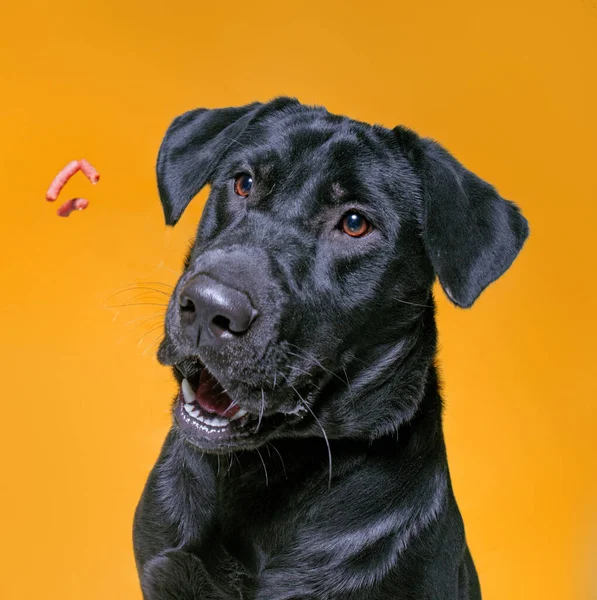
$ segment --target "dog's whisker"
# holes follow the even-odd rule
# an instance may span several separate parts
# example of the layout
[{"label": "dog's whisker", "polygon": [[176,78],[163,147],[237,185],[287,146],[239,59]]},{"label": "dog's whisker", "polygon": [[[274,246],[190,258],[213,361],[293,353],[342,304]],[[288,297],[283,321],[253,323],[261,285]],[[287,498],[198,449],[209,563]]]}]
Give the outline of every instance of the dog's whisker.
[{"label": "dog's whisker", "polygon": [[162,328],[162,323],[159,323],[151,328],[141,336],[142,337],[138,340],[137,344],[141,344],[143,340],[148,335]]},{"label": "dog's whisker", "polygon": [[129,287],[134,287],[140,285],[157,285],[166,287],[171,288],[175,288],[174,284],[169,283],[161,281],[153,280],[137,280],[139,281],[132,282],[125,284],[118,289]]},{"label": "dog's whisker", "polygon": [[294,385],[290,384],[291,387],[297,395],[304,406],[310,413],[321,430],[327,447],[329,464],[328,487],[331,487],[332,473],[332,458],[331,447],[326,433],[324,428],[319,420],[309,405],[304,399],[295,387]]},{"label": "dog's whisker", "polygon": [[157,297],[157,298],[153,296],[147,292],[142,292],[132,297],[128,298],[127,303],[130,303],[138,301],[156,302],[160,302],[160,304],[163,299],[161,297]]},{"label": "dog's whisker", "polygon": [[161,334],[147,343],[150,344],[143,350],[142,355],[143,356],[147,356],[148,353],[153,351],[156,350],[162,338]]},{"label": "dog's whisker", "polygon": [[157,266],[157,268],[160,268],[168,271],[172,273],[177,277],[181,274],[167,266],[161,261]]},{"label": "dog's whisker", "polygon": [[150,320],[157,318],[162,318],[166,317],[163,311],[159,311],[147,317],[144,315],[139,315],[128,320],[124,325],[126,327],[134,326],[131,328],[134,330]]},{"label": "dog's whisker", "polygon": [[160,334],[146,349],[142,354],[145,357],[150,350],[152,351],[156,349],[160,342],[162,338],[162,335]]},{"label": "dog's whisker", "polygon": [[[307,360],[307,361],[311,360],[318,366],[326,373],[334,377],[340,381],[345,384],[350,388],[348,378],[344,379],[325,366],[315,357],[298,346],[294,344],[290,344],[299,351],[304,353],[303,355],[291,352],[290,350],[285,351],[290,355]],[[289,368],[294,369],[301,370],[300,368],[295,366],[289,365]],[[304,373],[309,374],[308,372],[303,370]]]},{"label": "dog's whisker", "polygon": [[267,488],[269,484],[269,482],[268,474],[265,462],[263,458],[259,449],[256,449],[263,466],[265,475],[265,483]]},{"label": "dog's whisker", "polygon": [[268,192],[264,194],[264,197],[266,197],[272,194],[277,184],[275,181],[271,188]]},{"label": "dog's whisker", "polygon": [[246,149],[247,147],[235,138],[226,138],[230,141],[231,145],[233,143],[235,143],[242,147]]},{"label": "dog's whisker", "polygon": [[347,387],[348,387],[350,396],[352,396],[352,390],[349,378],[344,365],[342,365],[342,369],[344,373]]},{"label": "dog's whisker", "polygon": [[137,341],[137,345],[140,345],[147,336],[158,331],[162,329],[162,325],[163,324],[159,323],[158,324],[153,326],[140,337]]},{"label": "dog's whisker", "polygon": [[[162,326],[163,324],[164,314],[162,313],[157,313],[137,323],[133,326],[133,330],[134,330],[151,321],[158,318],[162,319]],[[136,318],[129,322],[128,325],[131,325],[133,322],[138,320],[140,318]]]},{"label": "dog's whisker", "polygon": [[259,431],[262,421],[264,411],[265,407],[264,390],[265,389],[261,388],[262,395],[261,396],[261,401],[259,414],[258,421],[255,431],[256,434]]},{"label": "dog's whisker", "polygon": [[107,296],[106,301],[107,303],[112,301],[119,296],[129,293],[141,292],[145,294],[153,293],[170,296],[174,287],[170,286],[165,290],[154,287],[154,285],[167,285],[160,282],[140,282],[142,283],[129,284],[116,289],[116,290]]},{"label": "dog's whisker", "polygon": [[[142,291],[127,298],[123,304],[130,305],[137,301],[157,302],[161,302],[164,298],[155,296],[150,292]],[[114,294],[108,298],[108,302],[116,301],[118,295]],[[109,304],[103,305],[108,308],[113,306]],[[130,292],[135,292],[138,290],[130,290]],[[167,293],[165,297],[170,297]],[[168,306],[165,303],[164,306]]]},{"label": "dog's whisker", "polygon": [[[310,375],[309,371],[293,365],[287,365],[288,368],[293,370],[298,371],[307,375]],[[300,355],[294,354],[294,356],[298,356]],[[287,353],[291,354],[290,352]]]},{"label": "dog's whisker", "polygon": [[431,305],[416,303],[404,300],[400,298],[394,297],[393,296],[393,300],[403,304],[417,307],[426,308],[432,308],[432,306]]},{"label": "dog's whisker", "polygon": [[160,286],[166,287],[170,289],[174,289],[175,288],[175,284],[159,281],[152,280],[150,281],[140,281],[136,284],[145,285],[162,285]]},{"label": "dog's whisker", "polygon": [[287,474],[284,461],[282,456],[280,452],[274,444],[268,442],[268,446],[270,446],[275,450],[279,457],[281,462],[285,478],[287,479]]},{"label": "dog's whisker", "polygon": [[[294,347],[297,351],[305,353],[305,356],[302,357],[308,360],[309,359],[316,360],[314,356],[307,352],[307,351],[296,344],[286,341],[285,343],[289,346]],[[350,359],[355,360],[360,363],[367,367],[371,367],[373,364],[363,360],[358,357],[351,352],[348,355]],[[323,369],[323,365],[322,366]]]},{"label": "dog's whisker", "polygon": [[349,396],[353,409],[356,413],[357,408],[356,407],[355,398],[349,378],[344,365],[342,365],[342,368],[346,378],[346,383],[348,388],[349,394]]},{"label": "dog's whisker", "polygon": [[228,407],[228,411],[233,408],[234,408],[239,405],[238,404],[237,400],[232,400],[232,401]]},{"label": "dog's whisker", "polygon": [[167,291],[156,288],[149,286],[136,285],[132,285],[120,289],[116,291],[108,297],[113,297],[119,295],[136,291],[148,291],[168,296],[168,298],[171,294],[171,291]]},{"label": "dog's whisker", "polygon": [[157,303],[151,302],[136,302],[132,303],[126,303],[114,305],[107,305],[104,307],[109,309],[125,307],[140,306],[159,306],[167,308],[168,304]]},{"label": "dog's whisker", "polygon": [[151,351],[155,351],[159,342],[159,339],[158,339],[148,347],[142,354],[143,357],[147,356],[147,354]]},{"label": "dog's whisker", "polygon": [[233,458],[238,462],[239,468],[240,473],[242,474],[242,464],[236,452],[235,452],[233,453],[232,454]]}]

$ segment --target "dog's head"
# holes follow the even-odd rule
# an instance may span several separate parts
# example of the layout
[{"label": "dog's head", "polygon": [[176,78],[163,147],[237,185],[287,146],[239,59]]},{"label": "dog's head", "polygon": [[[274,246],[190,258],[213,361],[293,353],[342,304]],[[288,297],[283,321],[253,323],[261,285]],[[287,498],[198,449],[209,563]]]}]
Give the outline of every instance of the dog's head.
[{"label": "dog's head", "polygon": [[[529,233],[526,221],[514,204],[501,198],[494,188],[463,167],[441,146],[402,127],[389,130],[330,114],[325,109],[305,106],[292,99],[280,98],[269,103],[233,108],[191,111],[175,119],[165,135],[158,158],[157,171],[159,190],[167,223],[174,226],[193,197],[209,182],[211,190],[197,233],[167,310],[166,333],[158,354],[161,363],[174,366],[182,389],[175,404],[176,423],[187,440],[205,450],[218,452],[257,447],[273,437],[321,435],[322,428],[332,437],[373,437],[393,430],[414,412],[435,345],[431,288],[436,275],[452,303],[469,308],[482,291],[511,265]],[[418,340],[429,341],[423,361]],[[409,363],[410,373],[400,366]]]}]

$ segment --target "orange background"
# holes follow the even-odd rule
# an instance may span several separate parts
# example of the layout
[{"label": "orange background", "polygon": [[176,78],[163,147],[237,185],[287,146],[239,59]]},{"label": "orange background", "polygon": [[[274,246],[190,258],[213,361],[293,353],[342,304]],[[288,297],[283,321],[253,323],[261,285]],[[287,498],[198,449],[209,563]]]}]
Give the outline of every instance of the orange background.
[{"label": "orange background", "polygon": [[[1,3],[0,70],[3,80],[0,116],[1,266],[2,395],[0,443],[0,599],[140,599],[131,546],[131,523],[135,504],[169,425],[168,405],[175,389],[168,373],[153,357],[165,294],[125,286],[157,281],[172,285],[201,211],[205,191],[172,231],[164,226],[154,178],[154,162],[161,138],[172,117],[190,108],[236,105],[285,93],[359,119],[391,126],[402,123],[441,141],[470,168],[520,204],[531,223],[532,237],[513,267],[469,312],[456,309],[438,292],[441,351],[447,406],[445,422],[451,472],[486,599],[595,599],[597,531],[594,272],[597,205],[597,2],[593,0],[418,0],[385,2],[155,1],[75,3],[38,0],[32,3]],[[59,220],[43,195],[55,172],[69,160],[84,156],[101,169],[102,181],[93,189],[79,173],[63,198],[82,194],[92,202],[87,212]]]}]

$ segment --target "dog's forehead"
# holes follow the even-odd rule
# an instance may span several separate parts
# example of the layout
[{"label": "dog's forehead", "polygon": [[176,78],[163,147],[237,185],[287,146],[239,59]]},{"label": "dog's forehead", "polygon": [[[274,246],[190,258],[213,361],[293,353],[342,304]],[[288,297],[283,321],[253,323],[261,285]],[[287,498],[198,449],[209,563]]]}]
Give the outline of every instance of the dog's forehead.
[{"label": "dog's forehead", "polygon": [[339,200],[372,182],[386,181],[393,171],[390,167],[397,159],[388,142],[389,131],[381,128],[331,114],[324,110],[300,106],[298,110],[273,114],[257,123],[239,139],[230,157],[236,168],[240,168],[243,164],[261,179],[272,185],[276,184],[279,190],[284,184],[296,186],[326,187],[332,199]]},{"label": "dog's forehead", "polygon": [[280,160],[309,160],[336,159],[357,153],[363,155],[372,153],[375,149],[380,150],[384,145],[378,131],[372,126],[352,120],[348,118],[331,114],[322,109],[301,106],[292,111],[283,111],[270,115],[258,124],[254,139],[259,142],[255,150],[265,149],[278,156]]}]

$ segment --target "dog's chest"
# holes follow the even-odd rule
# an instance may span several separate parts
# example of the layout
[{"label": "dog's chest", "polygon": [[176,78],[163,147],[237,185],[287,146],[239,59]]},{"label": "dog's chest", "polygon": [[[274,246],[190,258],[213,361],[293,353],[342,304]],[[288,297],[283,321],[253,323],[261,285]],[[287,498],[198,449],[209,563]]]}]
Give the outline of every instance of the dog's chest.
[{"label": "dog's chest", "polygon": [[266,483],[262,473],[259,473],[260,477],[255,480],[245,475],[218,485],[216,500],[215,526],[222,549],[240,562],[250,574],[257,575],[270,561],[290,547],[296,547],[306,524],[313,519],[314,499],[309,486],[303,479],[302,484],[289,478],[272,476]]}]

